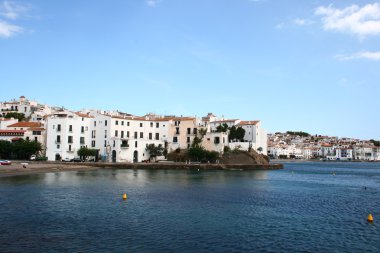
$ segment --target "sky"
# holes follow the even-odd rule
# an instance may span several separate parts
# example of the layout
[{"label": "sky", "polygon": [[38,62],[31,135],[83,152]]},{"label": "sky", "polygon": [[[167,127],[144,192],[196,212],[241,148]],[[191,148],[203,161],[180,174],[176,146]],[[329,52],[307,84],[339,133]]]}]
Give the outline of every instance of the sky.
[{"label": "sky", "polygon": [[32,0],[15,1],[0,0],[0,101],[7,101],[22,95],[50,105],[63,106],[69,109],[95,108],[107,110],[115,109],[137,115],[144,115],[150,112],[169,115],[203,116],[210,112],[220,116],[245,120],[261,120],[264,128],[269,132],[293,130],[326,135],[380,140],[380,1],[344,1],[252,0],[74,0],[60,1]]}]

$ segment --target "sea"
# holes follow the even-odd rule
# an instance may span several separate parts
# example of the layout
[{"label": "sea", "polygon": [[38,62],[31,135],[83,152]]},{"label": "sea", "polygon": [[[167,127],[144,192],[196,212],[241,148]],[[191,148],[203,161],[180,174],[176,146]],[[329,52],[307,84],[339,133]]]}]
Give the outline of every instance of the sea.
[{"label": "sea", "polygon": [[[380,252],[380,163],[329,162],[285,163],[283,170],[269,171],[213,170],[145,170],[105,169],[13,176],[0,178],[0,252],[376,252]],[[366,221],[369,214],[373,215],[374,223]],[[123,193],[127,193],[127,200],[122,199]]]}]

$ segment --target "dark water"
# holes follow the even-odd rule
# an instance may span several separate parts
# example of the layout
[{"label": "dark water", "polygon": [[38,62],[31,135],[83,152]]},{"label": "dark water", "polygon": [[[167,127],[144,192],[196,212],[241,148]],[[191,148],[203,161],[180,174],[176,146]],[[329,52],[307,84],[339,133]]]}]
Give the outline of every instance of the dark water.
[{"label": "dark water", "polygon": [[[370,163],[287,163],[283,171],[255,172],[231,171],[156,171],[102,170],[87,172],[70,172],[0,178],[0,252],[208,252],[380,252],[380,164]],[[375,223],[367,224],[366,217],[370,213],[374,214]],[[123,202],[120,197],[126,191],[129,200]]]}]

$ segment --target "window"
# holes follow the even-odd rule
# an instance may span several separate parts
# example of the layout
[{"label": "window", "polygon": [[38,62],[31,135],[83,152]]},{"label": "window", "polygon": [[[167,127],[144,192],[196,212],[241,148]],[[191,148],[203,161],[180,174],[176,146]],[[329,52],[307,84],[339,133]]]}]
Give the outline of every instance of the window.
[{"label": "window", "polygon": [[29,141],[29,137],[26,137],[26,140]]},{"label": "window", "polygon": [[92,144],[92,145],[90,146],[95,147],[95,139],[94,141],[93,139]]},{"label": "window", "polygon": [[113,143],[113,147],[115,147],[116,143],[114,139]]},{"label": "window", "polygon": [[124,126],[124,121],[121,121],[121,125]]},{"label": "window", "polygon": [[137,141],[135,141],[135,146],[137,149]]},{"label": "window", "polygon": [[220,142],[220,137],[215,137],[214,139],[214,143],[217,144],[221,143]]},{"label": "window", "polygon": [[71,124],[70,126],[69,124],[69,132],[72,132],[72,128],[73,129]]},{"label": "window", "polygon": [[121,138],[124,138],[124,131],[121,131]]},{"label": "window", "polygon": [[69,151],[71,151],[71,145],[69,145]]},{"label": "window", "polygon": [[58,132],[61,131],[61,125],[59,123],[57,126],[57,130]]},{"label": "window", "polygon": [[173,143],[177,143],[178,141],[178,137],[173,137]]},{"label": "window", "polygon": [[38,137],[35,137],[34,140],[36,143],[38,141]]},{"label": "window", "polygon": [[134,132],[134,138],[137,139],[138,133],[136,132]]},{"label": "window", "polygon": [[129,131],[127,131],[127,138],[131,137],[130,136]]},{"label": "window", "polygon": [[119,122],[118,121],[117,119],[115,123],[117,126]]},{"label": "window", "polygon": [[127,126],[130,126],[130,122],[127,122]]},{"label": "window", "polygon": [[61,142],[61,136],[59,135],[57,135],[56,142],[59,143]]},{"label": "window", "polygon": [[196,136],[197,132],[197,128],[194,128],[193,130],[193,134],[195,134]]},{"label": "window", "polygon": [[84,133],[84,126],[81,126],[81,133]]},{"label": "window", "polygon": [[149,133],[149,140],[152,140],[152,133]]},{"label": "window", "polygon": [[158,140],[159,140],[159,133],[156,133],[155,135],[155,139]]},{"label": "window", "polygon": [[180,134],[179,129],[179,127],[176,127],[176,134]]},{"label": "window", "polygon": [[190,143],[190,137],[187,137],[187,143]]},{"label": "window", "polygon": [[94,125],[96,128],[96,121],[94,121]]},{"label": "window", "polygon": [[85,144],[85,137],[80,137],[80,144]]},{"label": "window", "polygon": [[108,146],[107,145],[107,141],[105,139],[104,143],[104,147]]},{"label": "window", "polygon": [[57,145],[57,149],[60,149],[60,145]]},{"label": "window", "polygon": [[156,128],[159,128],[159,123],[157,121],[156,126]]},{"label": "window", "polygon": [[115,137],[118,137],[118,130],[115,130]]},{"label": "window", "polygon": [[140,127],[143,127],[143,123],[140,123]]},{"label": "window", "polygon": [[105,130],[105,134],[104,138],[107,138],[107,130]]},{"label": "window", "polygon": [[153,122],[150,122],[150,127],[153,127]]},{"label": "window", "polygon": [[105,125],[106,127],[108,123],[106,119],[105,121]]},{"label": "window", "polygon": [[68,143],[73,143],[73,136],[68,136]]},{"label": "window", "polygon": [[143,132],[140,132],[140,138],[143,138]]},{"label": "window", "polygon": [[191,134],[191,128],[187,128],[187,133],[188,135]]}]

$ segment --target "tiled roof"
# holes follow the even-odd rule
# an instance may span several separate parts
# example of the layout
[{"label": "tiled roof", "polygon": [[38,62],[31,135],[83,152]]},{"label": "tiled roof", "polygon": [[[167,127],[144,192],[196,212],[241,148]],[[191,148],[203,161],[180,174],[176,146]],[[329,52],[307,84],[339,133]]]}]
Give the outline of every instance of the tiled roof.
[{"label": "tiled roof", "polygon": [[89,114],[85,114],[78,112],[75,113],[75,114],[80,117],[90,118],[94,118],[93,117],[88,115]]},{"label": "tiled roof", "polygon": [[39,122],[20,122],[7,126],[10,127],[39,127],[43,125]]},{"label": "tiled roof", "polygon": [[241,126],[242,125],[255,125],[260,122],[259,120],[255,120],[253,121],[242,121],[237,124],[237,125]]},{"label": "tiled roof", "polygon": [[32,127],[27,129],[29,131],[44,131],[45,129],[41,127]]}]

